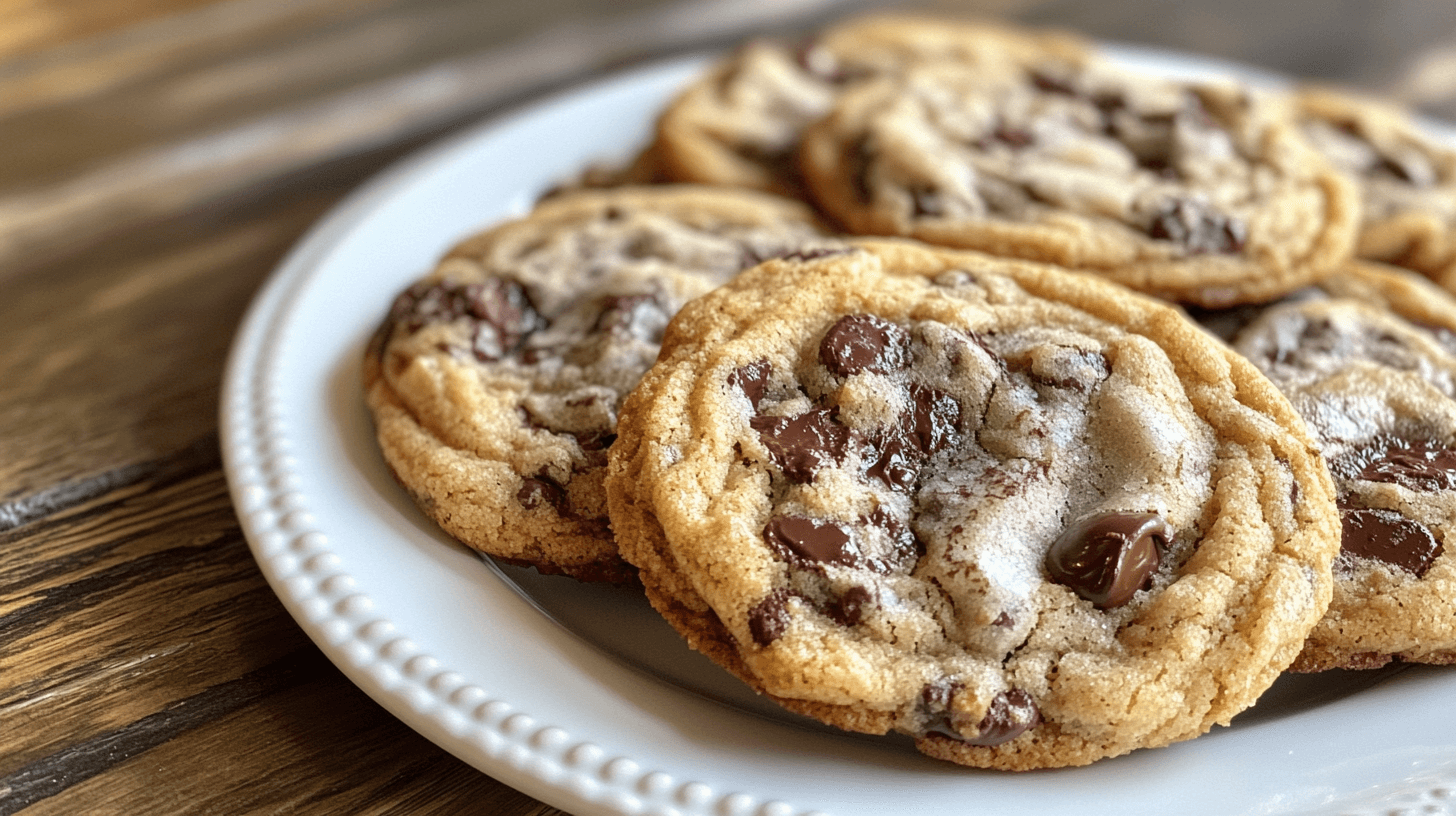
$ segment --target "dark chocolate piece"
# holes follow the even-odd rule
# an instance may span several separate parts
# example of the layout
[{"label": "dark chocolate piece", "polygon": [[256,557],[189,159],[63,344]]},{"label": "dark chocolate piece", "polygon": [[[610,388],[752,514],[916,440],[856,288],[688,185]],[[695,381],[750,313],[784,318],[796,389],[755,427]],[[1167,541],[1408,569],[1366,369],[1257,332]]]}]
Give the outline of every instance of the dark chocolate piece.
[{"label": "dark chocolate piece", "polygon": [[1040,724],[1039,710],[1031,696],[1022,690],[1013,688],[998,695],[993,699],[986,714],[978,726],[976,737],[963,740],[969,744],[980,746],[994,746],[1009,742]]},{"label": "dark chocolate piece", "polygon": [[855,314],[840,318],[829,330],[821,342],[819,350],[820,361],[835,375],[845,377],[862,372],[888,374],[902,369],[909,364],[909,337],[905,330],[895,324],[873,315]]},{"label": "dark chocolate piece", "polygon": [[920,451],[929,456],[948,446],[959,430],[961,413],[959,404],[952,396],[940,390],[912,383],[909,389],[912,404],[911,415],[913,436]]},{"label": "dark chocolate piece", "polygon": [[517,501],[527,509],[533,509],[545,502],[559,511],[565,503],[566,496],[564,488],[543,476],[537,477],[524,477],[522,486],[516,494]]},{"label": "dark chocolate piece", "polygon": [[790,589],[780,588],[773,590],[761,601],[753,607],[749,614],[749,627],[751,636],[758,646],[768,646],[784,634],[789,624],[789,612],[787,606],[790,599],[799,596]]},{"label": "dark chocolate piece", "polygon": [[1356,557],[1375,559],[1412,573],[1417,577],[1421,577],[1444,548],[1429,529],[1421,523],[1390,510],[1357,508],[1345,508],[1341,510],[1342,528],[1341,551]]},{"label": "dark chocolate piece", "polygon": [[1127,603],[1139,589],[1146,587],[1160,562],[1161,554],[1173,537],[1172,528],[1157,514],[1110,512],[1091,516],[1067,528],[1053,543],[1046,556],[1045,564],[1052,581],[1067,586],[1100,609],[1114,608]]},{"label": "dark chocolate piece", "polygon": [[738,368],[729,375],[728,382],[730,386],[740,389],[749,400],[754,410],[758,410],[760,404],[766,393],[768,382],[772,372],[772,366],[765,360],[758,360]]},{"label": "dark chocolate piece", "polygon": [[873,591],[867,587],[860,585],[856,585],[849,588],[833,601],[827,612],[828,616],[841,625],[848,627],[856,625],[862,621],[867,607],[873,605],[875,598]]},{"label": "dark chocolate piece", "polygon": [[974,727],[951,707],[953,696],[964,687],[959,683],[938,683],[926,687],[922,692],[920,705],[926,716],[925,736],[937,735],[978,746],[994,746],[1008,742],[1040,724],[1040,712],[1033,699],[1023,690],[1014,688],[998,694],[992,701],[985,715]]},{"label": "dark chocolate piece", "polygon": [[851,441],[851,435],[848,428],[840,424],[829,409],[813,409],[795,417],[755,416],[750,419],[750,426],[757,431],[776,462],[787,478],[798,483],[807,483],[813,480],[815,472],[821,467],[836,465],[842,463]]},{"label": "dark chocolate piece", "polygon": [[1434,445],[1424,441],[1395,443],[1378,458],[1371,461],[1358,474],[1359,478],[1370,481],[1397,484],[1410,490],[1428,492],[1456,489],[1456,449]]},{"label": "dark chocolate piece", "polygon": [[858,562],[857,553],[850,546],[850,534],[838,523],[795,516],[778,516],[770,519],[763,532],[764,538],[781,556],[794,561],[851,566]]}]

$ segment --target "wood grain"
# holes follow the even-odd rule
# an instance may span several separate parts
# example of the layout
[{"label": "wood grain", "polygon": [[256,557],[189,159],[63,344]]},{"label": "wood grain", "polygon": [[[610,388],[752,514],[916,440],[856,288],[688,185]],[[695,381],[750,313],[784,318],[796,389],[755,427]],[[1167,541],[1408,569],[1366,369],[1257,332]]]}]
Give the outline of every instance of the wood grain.
[{"label": "wood grain", "polygon": [[[726,46],[753,31],[805,28],[872,0],[509,0],[0,0],[0,318],[0,814],[559,814],[437,749],[372,702],[329,663],[288,616],[255,566],[228,498],[217,440],[218,391],[232,334],[254,293],[306,229],[364,180],[415,148],[545,91],[570,87],[604,70],[682,50]],[[1446,0],[1339,0],[1338,9],[1232,0],[1219,6],[1059,0],[947,0],[920,4],[1074,26],[1094,35],[1182,47],[1401,93],[1434,109],[1456,98],[1449,72],[1456,36]]]}]

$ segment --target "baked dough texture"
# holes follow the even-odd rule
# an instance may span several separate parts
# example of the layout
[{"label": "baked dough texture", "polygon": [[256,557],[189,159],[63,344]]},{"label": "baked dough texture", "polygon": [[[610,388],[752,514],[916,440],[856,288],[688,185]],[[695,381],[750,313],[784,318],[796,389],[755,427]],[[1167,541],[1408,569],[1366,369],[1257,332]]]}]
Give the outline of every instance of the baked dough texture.
[{"label": "baked dough texture", "polygon": [[1091,47],[1083,38],[1063,32],[1026,29],[990,22],[883,13],[850,18],[801,41],[762,38],[748,41],[704,72],[665,108],[657,123],[653,150],[666,177],[679,181],[740,186],[798,197],[805,195],[795,158],[802,130],[829,112],[838,96],[873,79],[896,75],[917,65],[951,62],[973,70],[1000,72],[1051,60],[1075,63],[1090,57]]},{"label": "baked dough texture", "polygon": [[1342,516],[1343,546],[1334,566],[1334,599],[1292,668],[1297,671],[1375,668],[1393,660],[1440,664],[1456,662],[1456,546],[1448,547],[1456,533],[1456,299],[1414,272],[1370,263],[1354,263],[1316,289],[1262,309],[1235,337],[1235,346],[1284,390],[1305,420],[1333,475]]},{"label": "baked dough texture", "polygon": [[1152,76],[1095,59],[1076,63],[1051,61],[1026,69],[996,73],[950,64],[928,65],[852,89],[838,99],[831,113],[804,130],[799,160],[813,199],[849,232],[866,235],[903,235],[938,244],[1092,270],[1128,287],[1174,301],[1212,307],[1270,300],[1321,278],[1349,257],[1359,224],[1360,204],[1354,183],[1302,139],[1285,97],[1235,82],[1190,82]]},{"label": "baked dough texture", "polygon": [[1328,604],[1340,525],[1330,478],[1290,403],[1253,366],[1168,307],[1092,276],[1052,267],[903,242],[866,240],[849,249],[771,259],[685,307],[668,327],[659,360],[623,405],[606,484],[610,514],[624,558],[638,566],[649,600],[696,648],[789,709],[856,732],[907,732],[928,755],[967,765],[1015,770],[1072,765],[1194,737],[1242,712],[1289,665]]},{"label": "baked dough texture", "polygon": [[663,326],[682,304],[766,257],[828,242],[809,209],[796,202],[749,191],[679,185],[566,192],[544,201],[529,214],[464,240],[442,259],[435,270],[400,295],[365,353],[363,381],[384,459],[423,511],[451,535],[473,548],[505,561],[588,580],[630,582],[635,572],[618,557],[607,519],[602,480],[621,400],[656,357]]}]

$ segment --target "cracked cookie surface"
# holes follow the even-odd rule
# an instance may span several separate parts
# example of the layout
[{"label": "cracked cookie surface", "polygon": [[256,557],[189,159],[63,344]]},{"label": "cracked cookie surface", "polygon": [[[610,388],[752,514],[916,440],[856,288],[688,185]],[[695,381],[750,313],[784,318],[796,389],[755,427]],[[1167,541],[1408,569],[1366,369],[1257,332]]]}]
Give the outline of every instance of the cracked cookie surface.
[{"label": "cracked cookie surface", "polygon": [[1377,667],[1393,660],[1429,663],[1456,663],[1456,545],[1447,547],[1456,531],[1456,301],[1430,282],[1404,270],[1361,263],[1330,277],[1319,287],[1263,309],[1234,335],[1235,348],[1261,368],[1289,397],[1319,445],[1335,481],[1343,528],[1342,552],[1335,563],[1333,601],[1293,666],[1296,671]]},{"label": "cracked cookie surface", "polygon": [[634,571],[619,558],[607,522],[602,480],[621,400],[655,359],[663,328],[681,304],[767,257],[827,242],[808,209],[795,202],[746,191],[683,186],[565,192],[541,203],[528,215],[467,239],[450,251],[433,272],[401,294],[364,355],[364,384],[384,459],[424,512],[466,545],[501,559],[590,580],[631,581]]},{"label": "cracked cookie surface", "polygon": [[684,308],[668,329],[661,358],[625,404],[606,482],[610,511],[624,556],[639,567],[650,601],[696,648],[788,708],[853,731],[909,733],[926,754],[973,766],[1014,769],[1075,765],[1196,736],[1248,706],[1293,658],[1328,601],[1338,522],[1330,481],[1288,403],[1253,367],[1167,307],[1085,274],[903,242],[865,241],[856,248],[769,261]]},{"label": "cracked cookie surface", "polygon": [[851,232],[868,235],[904,235],[939,244],[1093,270],[1122,284],[1166,299],[1212,307],[1272,299],[1327,274],[1350,255],[1360,212],[1355,186],[1300,137],[1283,97],[1232,82],[1186,83],[1120,68],[1103,59],[1079,63],[1051,61],[999,78],[940,64],[858,87],[840,96],[831,114],[804,131],[800,166],[816,202]]}]

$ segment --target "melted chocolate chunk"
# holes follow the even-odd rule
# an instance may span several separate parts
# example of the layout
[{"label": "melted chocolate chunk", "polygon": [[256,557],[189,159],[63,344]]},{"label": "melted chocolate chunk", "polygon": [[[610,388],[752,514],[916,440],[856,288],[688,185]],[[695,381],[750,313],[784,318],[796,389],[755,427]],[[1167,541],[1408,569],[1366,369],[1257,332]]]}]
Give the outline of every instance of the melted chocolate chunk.
[{"label": "melted chocolate chunk", "polygon": [[795,516],[779,516],[771,519],[764,529],[763,535],[767,543],[781,556],[787,560],[817,564],[830,564],[844,566],[855,566],[858,561],[857,553],[850,546],[850,536],[847,530],[837,523]]},{"label": "melted chocolate chunk", "polygon": [[533,509],[539,506],[544,502],[559,510],[565,505],[566,495],[564,489],[559,485],[540,474],[536,477],[524,477],[522,486],[516,494],[517,501],[527,509]]},{"label": "melted chocolate chunk", "polygon": [[860,585],[856,585],[849,588],[842,594],[831,602],[831,606],[826,611],[829,617],[841,625],[846,627],[855,626],[863,620],[866,609],[875,603],[875,596],[873,591],[867,587]]},{"label": "melted chocolate chunk", "polygon": [[772,366],[765,360],[759,360],[740,367],[731,373],[728,378],[729,385],[742,391],[749,401],[756,412],[765,395],[770,377],[772,373]]},{"label": "melted chocolate chunk", "polygon": [[749,625],[750,633],[755,643],[762,647],[768,646],[782,636],[787,629],[790,621],[788,606],[790,599],[798,597],[797,593],[785,588],[780,588],[771,591],[765,598],[753,607],[749,614]]},{"label": "melted chocolate chunk", "polygon": [[978,725],[976,737],[963,740],[969,744],[980,746],[994,746],[1008,742],[1030,730],[1040,723],[1039,710],[1031,696],[1022,690],[1013,688],[996,696],[989,707],[987,713]]},{"label": "melted chocolate chunk", "polygon": [[758,433],[779,467],[789,480],[798,483],[811,483],[818,468],[842,463],[851,441],[850,429],[839,423],[830,409],[813,409],[795,417],[753,416],[749,425]]},{"label": "melted chocolate chunk", "polygon": [[909,364],[909,337],[905,330],[893,323],[869,314],[854,314],[840,318],[827,332],[820,344],[819,359],[835,376],[846,377],[862,372],[886,374],[901,370]]},{"label": "melted chocolate chunk", "polygon": [[875,457],[866,470],[866,475],[877,479],[893,490],[908,491],[916,485],[924,457],[918,446],[895,426],[882,438],[870,442]]},{"label": "melted chocolate chunk", "polygon": [[911,412],[913,435],[920,451],[926,455],[931,455],[947,447],[959,432],[961,412],[959,402],[948,393],[929,387],[913,384],[908,389],[913,404]]},{"label": "melted chocolate chunk", "polygon": [[1375,559],[1412,573],[1417,577],[1422,576],[1442,550],[1442,545],[1425,525],[1393,511],[1377,509],[1345,508],[1341,510],[1342,524],[1341,552],[1357,557]]},{"label": "melted chocolate chunk", "polygon": [[920,705],[927,718],[923,736],[937,735],[978,746],[994,746],[1008,742],[1040,724],[1039,710],[1031,696],[1021,689],[1013,688],[999,694],[993,699],[986,713],[979,723],[970,723],[950,706],[953,697],[963,686],[958,683],[928,685],[922,692]]},{"label": "melted chocolate chunk", "polygon": [[869,440],[870,454],[866,475],[878,479],[891,489],[905,491],[914,487],[924,460],[951,443],[960,428],[960,405],[952,396],[940,390],[913,383],[909,388],[912,408],[901,416],[898,423]]},{"label": "melted chocolate chunk", "polygon": [[1160,562],[1161,554],[1173,537],[1173,529],[1157,514],[1111,512],[1094,515],[1066,529],[1054,542],[1046,555],[1045,564],[1052,581],[1067,586],[1101,610],[1125,605],[1138,590],[1146,587]]},{"label": "melted chocolate chunk", "polygon": [[1204,202],[1191,199],[1171,199],[1154,215],[1147,232],[1154,239],[1171,241],[1182,246],[1191,254],[1234,254],[1243,250],[1247,237],[1247,229],[1242,221],[1220,213]]},{"label": "melted chocolate chunk", "polygon": [[1409,442],[1390,447],[1378,458],[1368,463],[1358,474],[1358,478],[1370,481],[1397,484],[1410,490],[1426,492],[1456,489],[1456,449],[1436,446],[1428,442]]}]

